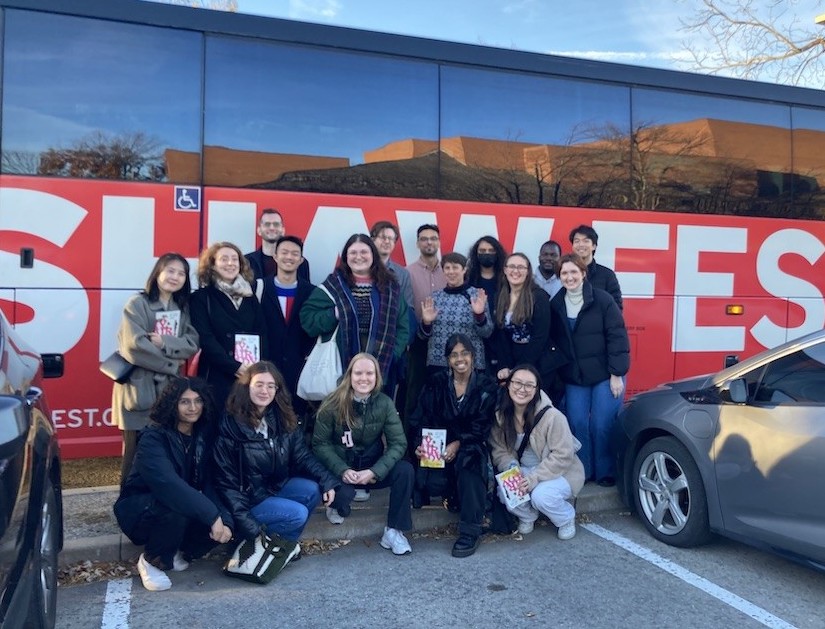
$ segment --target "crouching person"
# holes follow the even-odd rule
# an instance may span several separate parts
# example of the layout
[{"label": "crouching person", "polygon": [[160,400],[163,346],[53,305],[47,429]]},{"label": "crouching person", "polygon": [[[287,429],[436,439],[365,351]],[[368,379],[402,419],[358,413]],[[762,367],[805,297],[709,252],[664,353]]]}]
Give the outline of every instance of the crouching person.
[{"label": "crouching person", "polygon": [[522,474],[520,491],[530,495],[530,500],[508,510],[519,518],[518,533],[525,534],[531,533],[540,513],[545,514],[558,529],[558,539],[567,540],[575,536],[575,509],[567,500],[578,494],[584,484],[584,468],[576,453],[580,446],[571,433],[566,416],[552,406],[550,399],[542,390],[539,374],[533,366],[524,364],[513,369],[506,381],[507,391],[501,398],[490,437],[491,455],[495,466],[499,472],[518,465]]},{"label": "crouching person", "polygon": [[114,509],[119,526],[134,544],[145,546],[136,566],[146,590],[161,591],[172,586],[166,570],[182,571],[187,569],[191,560],[200,557],[216,545],[230,541],[232,534],[232,519],[214,491],[211,483],[215,426],[215,410],[206,383],[200,379],[175,377],[169,382],[150,411],[151,424],[143,431],[138,443],[133,466],[124,483]]},{"label": "crouching person", "polygon": [[293,542],[288,559],[295,560],[301,550],[297,543],[313,510],[323,500],[328,505],[332,503],[340,481],[333,477],[311,452],[304,441],[284,378],[272,362],[263,361],[251,365],[235,382],[227,401],[227,411],[222,420],[215,450],[217,490],[230,509],[235,523],[237,539],[253,540],[262,531]]}]

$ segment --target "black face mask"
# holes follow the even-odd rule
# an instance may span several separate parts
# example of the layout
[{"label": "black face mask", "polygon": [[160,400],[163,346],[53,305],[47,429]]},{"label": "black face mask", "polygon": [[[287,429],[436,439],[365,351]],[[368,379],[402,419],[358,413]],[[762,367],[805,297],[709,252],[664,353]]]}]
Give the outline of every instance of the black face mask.
[{"label": "black face mask", "polygon": [[481,253],[483,254],[478,254],[478,260],[481,267],[488,268],[495,266],[497,259],[497,254]]}]

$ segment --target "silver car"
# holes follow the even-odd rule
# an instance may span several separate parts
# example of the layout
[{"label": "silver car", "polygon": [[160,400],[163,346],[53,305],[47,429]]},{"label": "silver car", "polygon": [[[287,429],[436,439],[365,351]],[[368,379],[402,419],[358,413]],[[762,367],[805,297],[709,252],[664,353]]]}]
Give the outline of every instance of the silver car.
[{"label": "silver car", "polygon": [[713,532],[779,553],[820,569],[825,569],[825,400],[825,331],[819,331],[759,354],[713,374],[665,384],[631,398],[620,414],[617,430],[618,485],[623,501],[638,513],[651,535],[670,545],[689,547],[708,541]]}]

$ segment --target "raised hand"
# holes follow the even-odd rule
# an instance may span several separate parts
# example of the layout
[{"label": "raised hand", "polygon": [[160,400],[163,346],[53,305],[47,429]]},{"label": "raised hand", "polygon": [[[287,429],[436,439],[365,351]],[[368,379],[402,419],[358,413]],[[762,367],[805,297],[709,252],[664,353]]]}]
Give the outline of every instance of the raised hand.
[{"label": "raised hand", "polygon": [[480,315],[486,312],[487,306],[487,297],[485,289],[478,289],[475,296],[471,297],[470,301],[472,310],[475,314]]},{"label": "raised hand", "polygon": [[438,310],[435,306],[432,297],[427,297],[422,302],[422,322],[426,325],[430,324],[438,317]]}]

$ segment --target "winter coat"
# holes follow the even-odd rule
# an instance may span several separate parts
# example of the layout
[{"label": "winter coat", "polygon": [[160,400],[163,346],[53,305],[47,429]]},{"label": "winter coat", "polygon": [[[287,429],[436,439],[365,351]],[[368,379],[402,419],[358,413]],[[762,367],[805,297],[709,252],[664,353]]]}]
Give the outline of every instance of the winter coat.
[{"label": "winter coat", "polygon": [[193,292],[190,301],[192,321],[200,336],[201,353],[198,364],[198,376],[205,379],[212,387],[214,397],[219,408],[223,407],[236,377],[236,373],[241,364],[234,356],[236,334],[259,335],[260,341],[261,359],[268,358],[268,349],[262,311],[255,294],[243,298],[240,308],[236,309],[230,298],[213,284]]},{"label": "winter coat", "polygon": [[621,290],[617,277],[614,271],[608,267],[596,263],[594,258],[587,267],[586,282],[590,283],[593,287],[606,291],[612,296],[621,311],[623,308],[623,302]]},{"label": "winter coat", "polygon": [[189,447],[192,453],[191,470],[186,470],[186,453],[182,436],[176,429],[152,424],[140,435],[133,465],[114,506],[114,510],[119,526],[129,537],[144,513],[156,502],[175,513],[180,514],[209,528],[219,516],[225,525],[234,530],[233,521],[229,512],[220,500],[213,486],[213,441],[202,431],[194,430]]},{"label": "winter coat", "polygon": [[[244,256],[249,264],[254,276],[254,280],[263,279],[265,276],[266,256],[263,252],[262,248],[259,248],[252,252],[248,253]],[[298,277],[308,282],[310,281],[310,269],[308,260],[304,259],[298,267],[297,271]],[[277,274],[277,263],[274,266]]]},{"label": "winter coat", "polygon": [[[351,432],[352,447],[345,446],[345,431],[349,430],[345,423],[338,424],[333,409],[327,409],[317,415],[312,441],[312,448],[317,457],[336,478],[340,478],[347,469],[370,469],[379,481],[385,478],[398,461],[402,459],[406,451],[407,442],[398,413],[391,398],[384,394],[374,392],[365,402],[353,401],[357,425]],[[382,442],[382,436],[386,442],[386,450]]]},{"label": "winter coat", "polygon": [[[167,308],[159,300],[151,302],[143,292],[130,297],[124,308],[118,334],[118,352],[129,362],[136,366],[126,383],[121,384],[115,383],[112,394],[112,411],[113,419],[121,430],[141,430],[149,424],[149,411],[169,379],[179,373],[185,360],[194,355],[198,349],[199,335],[191,322],[188,308],[180,311],[175,301],[171,299]],[[155,331],[156,313],[177,311],[181,313],[177,336],[164,336],[163,348],[156,347],[149,339],[148,334]]]},{"label": "winter coat", "polygon": [[342,483],[332,476],[306,446],[302,431],[296,429],[290,432],[285,431],[276,412],[271,409],[266,416],[268,431],[267,438],[246,424],[238,421],[228,413],[224,415],[215,449],[216,475],[216,487],[219,494],[230,509],[237,528],[236,537],[250,539],[260,532],[261,526],[250,514],[251,509],[269,497],[277,494],[291,477],[301,477],[316,481],[321,487],[322,492],[339,487]]},{"label": "winter coat", "polygon": [[485,475],[487,460],[487,442],[494,419],[499,387],[495,379],[483,373],[473,373],[462,403],[457,405],[451,372],[440,372],[431,376],[424,385],[415,410],[408,420],[408,437],[411,451],[418,447],[422,440],[421,428],[447,429],[445,445],[457,440],[461,441],[456,464],[472,469],[477,474]]},{"label": "winter coat", "polygon": [[621,312],[610,294],[583,282],[583,303],[572,329],[567,318],[565,300],[566,289],[562,288],[553,299],[551,305],[553,316],[553,331],[556,344],[569,361],[559,372],[565,383],[583,386],[592,386],[608,379],[612,375],[625,376],[629,369],[629,340]]},{"label": "winter coat", "polygon": [[[548,396],[541,391],[541,398],[536,408],[536,415],[544,408],[549,408],[534,426],[529,437],[529,445],[540,459],[540,463],[530,473],[525,475],[531,491],[541,482],[563,477],[568,481],[574,496],[580,492],[585,482],[584,466],[576,454],[578,444],[572,434],[566,416],[552,406]],[[500,471],[507,469],[511,462],[517,460],[516,448],[506,445],[504,437],[502,413],[498,412],[489,440],[491,455],[495,468]]]}]

